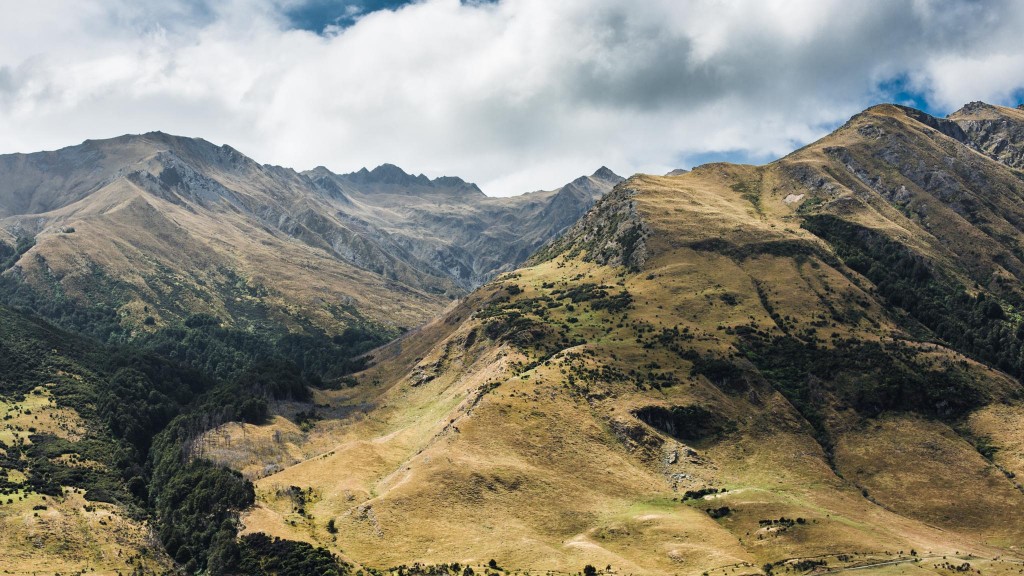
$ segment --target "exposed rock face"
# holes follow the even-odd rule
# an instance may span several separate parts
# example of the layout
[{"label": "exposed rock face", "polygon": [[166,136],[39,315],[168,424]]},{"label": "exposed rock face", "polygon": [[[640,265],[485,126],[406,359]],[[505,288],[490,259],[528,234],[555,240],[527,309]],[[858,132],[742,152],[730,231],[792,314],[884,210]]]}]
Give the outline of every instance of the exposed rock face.
[{"label": "exposed rock face", "polygon": [[1003,275],[1024,278],[1024,243],[1020,242],[1024,224],[1018,208],[1024,196],[1024,185],[1012,151],[1024,145],[1024,115],[1013,109],[973,103],[946,119],[934,118],[916,110],[892,105],[877,106],[855,116],[834,134],[813,146],[828,157],[833,167],[826,170],[817,167],[814,161],[794,161],[805,156],[796,152],[777,164],[811,192],[807,197],[836,214],[860,214],[861,219],[883,214],[893,221],[893,229],[911,230],[902,234],[900,241],[927,244],[932,252],[957,263],[955,267],[969,274],[971,284],[976,281],[997,291],[1016,291],[1015,284],[992,280]]},{"label": "exposed rock face", "polygon": [[948,117],[963,130],[966,140],[978,150],[996,160],[1014,168],[1024,168],[1024,108],[1019,107],[1015,109],[995,106],[980,102],[972,102]]},{"label": "exposed rock face", "polygon": [[317,181],[328,179],[335,180],[366,193],[401,194],[412,196],[423,196],[427,195],[455,197],[466,196],[485,196],[475,184],[465,182],[462,178],[446,176],[430,179],[422,174],[415,176],[408,174],[399,167],[392,164],[384,164],[371,170],[364,168],[354,173],[335,175],[322,166],[305,173]]},{"label": "exposed rock face", "polygon": [[632,270],[638,270],[642,267],[647,255],[645,240],[649,234],[649,229],[636,212],[635,203],[632,198],[636,192],[627,182],[606,197],[590,212],[564,235],[536,254],[529,262],[535,263],[542,262],[563,254],[572,257],[582,255],[584,260],[612,266],[624,266]]}]

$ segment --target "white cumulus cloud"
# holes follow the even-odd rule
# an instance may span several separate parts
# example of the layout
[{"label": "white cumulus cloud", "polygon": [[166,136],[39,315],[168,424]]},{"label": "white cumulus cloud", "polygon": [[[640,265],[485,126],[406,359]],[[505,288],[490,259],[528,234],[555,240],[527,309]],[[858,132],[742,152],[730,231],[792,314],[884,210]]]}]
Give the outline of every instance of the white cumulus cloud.
[{"label": "white cumulus cloud", "polygon": [[[495,3],[425,0],[396,9],[362,12],[349,27],[330,26],[321,34],[294,28],[286,15],[303,0],[152,1],[108,0],[36,0],[8,5],[0,25],[0,152],[46,150],[94,138],[158,130],[230,144],[259,161],[307,169],[321,164],[340,172],[387,162],[430,175],[458,175],[478,183],[489,194],[506,194],[553,187],[604,164],[621,173],[660,172],[716,157],[770,159],[818,137],[865,106],[896,97],[896,91],[910,91],[934,110],[950,111],[972,99],[1016,105],[1024,90],[1024,4],[1013,0],[867,0],[855,2],[832,0],[501,0]],[[358,8],[339,2],[338,15],[353,18]]]}]

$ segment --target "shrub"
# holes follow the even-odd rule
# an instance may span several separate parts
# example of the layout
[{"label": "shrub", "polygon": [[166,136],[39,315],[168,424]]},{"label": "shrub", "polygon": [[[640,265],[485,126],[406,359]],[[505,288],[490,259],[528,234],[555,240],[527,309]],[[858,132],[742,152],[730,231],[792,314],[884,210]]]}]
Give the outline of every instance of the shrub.
[{"label": "shrub", "polygon": [[716,519],[722,518],[729,515],[732,511],[729,507],[725,506],[717,508],[709,508],[705,510],[706,512],[711,518]]}]

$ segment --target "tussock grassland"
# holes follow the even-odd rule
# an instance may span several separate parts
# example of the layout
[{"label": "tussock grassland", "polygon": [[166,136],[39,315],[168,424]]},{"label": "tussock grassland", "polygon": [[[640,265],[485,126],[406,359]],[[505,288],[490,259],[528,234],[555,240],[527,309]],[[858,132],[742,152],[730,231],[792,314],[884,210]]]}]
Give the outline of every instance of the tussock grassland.
[{"label": "tussock grassland", "polygon": [[[63,496],[49,496],[30,490],[14,490],[0,496],[0,550],[4,551],[0,574],[76,573],[83,572],[107,575],[130,573],[137,567],[147,573],[162,572],[170,567],[170,562],[162,553],[147,524],[134,519],[121,506],[85,500],[83,490],[65,487]],[[0,456],[13,457],[15,444],[31,445],[31,435],[48,434],[74,442],[83,438],[85,427],[75,410],[57,407],[48,391],[40,387],[19,401],[13,398],[0,398]],[[100,463],[69,453],[56,459],[68,467],[103,467]],[[25,482],[25,473],[5,467],[7,482],[16,486]]]},{"label": "tussock grassland", "polygon": [[[416,562],[481,564],[493,557],[505,570],[579,572],[586,563],[615,573],[715,575],[849,571],[884,574],[1021,573],[1024,499],[1013,476],[1020,471],[1021,390],[1011,358],[987,342],[1011,336],[1020,323],[1016,236],[998,233],[1022,211],[1005,197],[1024,191],[1008,168],[921,124],[898,107],[879,107],[860,115],[828,138],[766,167],[714,164],[674,177],[636,176],[621,185],[574,228],[518,271],[501,276],[430,324],[375,353],[376,365],[357,376],[361,386],[317,396],[326,417],[299,434],[293,421],[279,420],[246,434],[287,438],[280,454],[315,454],[257,481],[258,506],[242,518],[247,529],[320,544],[365,567],[383,568]],[[248,472],[267,462],[255,446],[225,459]],[[959,188],[969,171],[986,175],[991,189]],[[949,179],[921,176],[919,165],[949,170]],[[935,318],[961,322],[953,329]]]}]

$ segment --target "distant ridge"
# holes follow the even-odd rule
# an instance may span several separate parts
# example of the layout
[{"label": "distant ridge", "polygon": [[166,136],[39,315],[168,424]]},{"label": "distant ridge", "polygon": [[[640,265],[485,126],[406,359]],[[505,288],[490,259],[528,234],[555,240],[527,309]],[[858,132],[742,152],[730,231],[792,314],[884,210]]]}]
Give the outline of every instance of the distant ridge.
[{"label": "distant ridge", "polygon": [[[458,177],[444,176],[431,179],[422,174],[415,176],[407,173],[399,167],[392,164],[383,164],[371,170],[364,168],[356,172],[338,175],[339,179],[350,181],[351,185],[367,187],[371,189],[386,188],[393,191],[400,189],[405,193],[421,193],[425,191],[441,193],[452,193],[458,195],[470,194],[483,195],[483,193],[475,184],[469,183]],[[317,172],[322,174],[325,169],[321,167]]]},{"label": "distant ridge", "polygon": [[463,178],[413,176],[391,163],[339,176],[322,167],[303,173],[284,167],[259,164],[230,146],[157,132],[86,142],[54,151],[0,156],[0,240],[13,249],[19,237],[32,237],[36,243],[3,274],[37,292],[40,298],[69,297],[113,307],[124,324],[134,329],[172,324],[196,313],[208,313],[253,330],[288,331],[325,330],[331,333],[365,321],[378,322],[397,330],[422,324],[450,302],[500,272],[517,266],[542,244],[565,229],[621,179],[605,168],[598,177],[584,177],[586,189],[565,197],[558,190],[512,198],[489,198]]}]

